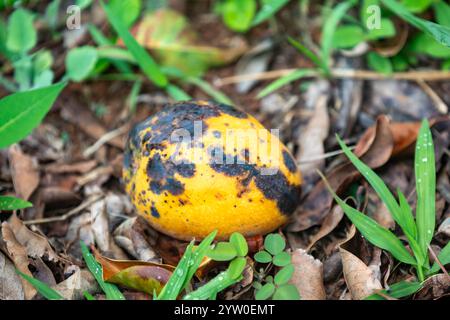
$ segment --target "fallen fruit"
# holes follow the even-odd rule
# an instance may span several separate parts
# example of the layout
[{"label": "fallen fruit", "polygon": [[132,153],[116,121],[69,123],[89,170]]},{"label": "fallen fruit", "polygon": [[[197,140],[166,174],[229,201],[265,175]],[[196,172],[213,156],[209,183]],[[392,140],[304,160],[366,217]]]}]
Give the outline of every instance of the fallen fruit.
[{"label": "fallen fruit", "polygon": [[270,132],[252,116],[231,106],[202,101],[176,103],[169,106],[135,126],[130,133],[124,158],[123,176],[127,191],[139,214],[145,217],[153,227],[161,232],[181,240],[201,239],[217,228],[219,239],[225,239],[234,232],[239,232],[246,236],[252,236],[268,233],[285,223],[298,204],[300,193],[301,175],[292,156],[275,134]]}]

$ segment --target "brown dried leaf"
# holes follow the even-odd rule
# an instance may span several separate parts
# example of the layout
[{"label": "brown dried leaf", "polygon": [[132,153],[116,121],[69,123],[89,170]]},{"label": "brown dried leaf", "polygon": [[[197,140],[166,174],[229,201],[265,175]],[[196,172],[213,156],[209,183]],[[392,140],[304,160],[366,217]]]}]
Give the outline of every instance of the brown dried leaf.
[{"label": "brown dried leaf", "polygon": [[78,162],[70,164],[62,163],[54,163],[49,165],[45,167],[45,171],[49,173],[54,173],[58,174],[65,173],[80,173],[82,174],[90,171],[94,168],[95,168],[97,164],[97,160],[90,160],[86,161]]},{"label": "brown dried leaf", "polygon": [[78,300],[83,298],[83,292],[86,291],[92,294],[98,290],[98,286],[96,281],[92,275],[88,270],[83,270],[74,265],[70,267],[75,270],[72,275],[63,281],[52,287],[62,295],[64,299],[71,300]]},{"label": "brown dried leaf", "polygon": [[27,201],[39,184],[40,179],[36,161],[35,159],[22,152],[19,145],[15,144],[9,148],[9,159],[12,177],[15,189],[18,196]]},{"label": "brown dried leaf", "polygon": [[311,237],[310,243],[306,249],[306,251],[309,251],[315,244],[318,241],[329,234],[332,230],[333,231],[342,219],[344,215],[344,213],[342,209],[339,205],[335,205],[331,211],[325,218],[318,232]]},{"label": "brown dried leaf", "polygon": [[292,254],[292,263],[295,268],[295,270],[290,282],[296,286],[303,300],[326,300],[326,294],[323,282],[323,265],[319,260],[315,259],[304,250],[302,249],[297,249]]},{"label": "brown dried leaf", "polygon": [[24,291],[21,280],[21,277],[16,273],[14,265],[0,250],[0,300],[23,300],[25,296],[24,295]]}]

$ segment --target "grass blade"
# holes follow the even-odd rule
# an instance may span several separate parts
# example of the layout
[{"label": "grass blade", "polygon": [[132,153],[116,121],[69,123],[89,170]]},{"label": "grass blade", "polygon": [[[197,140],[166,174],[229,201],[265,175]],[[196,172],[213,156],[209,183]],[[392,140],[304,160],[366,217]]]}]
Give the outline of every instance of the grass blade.
[{"label": "grass blade", "polygon": [[233,101],[229,98],[222,92],[216,89],[207,82],[197,77],[187,77],[182,79],[185,82],[196,86],[211,97],[218,102],[230,105],[234,105]]},{"label": "grass blade", "polygon": [[341,207],[347,216],[365,238],[374,245],[388,251],[398,260],[407,264],[416,265],[416,261],[409,253],[398,238],[389,230],[379,225],[376,221],[360,212],[347,204],[341,199],[337,195],[332,189],[325,177],[319,171],[319,174],[322,178],[328,189],[333,196],[335,200]]},{"label": "grass blade", "polygon": [[39,280],[21,272],[18,270],[16,270],[17,273],[26,280],[44,297],[49,300],[62,300],[63,298],[58,292],[50,287],[45,283]]},{"label": "grass blade", "polygon": [[409,234],[415,239],[417,238],[417,229],[410,205],[409,205],[405,196],[401,191],[400,189],[397,189],[397,193],[399,198],[400,213],[401,215],[399,219],[403,221],[405,230]]},{"label": "grass blade", "polygon": [[329,66],[318,56],[312,51],[301,43],[290,37],[288,37],[288,42],[302,54],[308,58],[315,64],[322,69],[325,74],[329,74]]},{"label": "grass blade", "polygon": [[266,1],[262,1],[262,6],[260,10],[255,16],[253,20],[251,25],[253,27],[263,22],[272,17],[285,5],[290,1],[288,0],[264,0]]},{"label": "grass blade", "polygon": [[29,202],[22,199],[11,196],[0,196],[0,211],[2,210],[9,211],[27,208],[34,206]]},{"label": "grass blade", "polygon": [[101,265],[99,264],[91,253],[88,248],[84,242],[80,241],[80,243],[82,254],[88,268],[98,283],[101,288],[104,292],[108,300],[125,300],[125,298],[118,288],[113,284],[108,283],[103,280],[103,273]]},{"label": "grass blade", "polygon": [[404,215],[399,205],[394,197],[388,188],[380,177],[368,166],[361,161],[346,145],[337,135],[336,137],[338,142],[340,146],[346,155],[353,164],[358,170],[365,178],[370,184],[377,193],[388,209],[396,223],[399,224],[403,231],[411,237],[415,239],[414,235],[409,233],[410,225],[410,221],[404,221],[403,218]]},{"label": "grass blade", "polygon": [[264,88],[257,96],[259,99],[264,97],[278,89],[292,82],[297,80],[311,75],[316,73],[316,71],[312,69],[300,69],[292,72],[274,81]]},{"label": "grass blade", "polygon": [[428,246],[433,238],[435,226],[435,193],[436,183],[435,162],[434,147],[428,121],[424,120],[422,123],[416,145],[415,158],[415,173],[417,198],[416,221],[418,232],[418,241],[424,252],[428,252]]},{"label": "grass blade", "polygon": [[[439,262],[444,266],[450,263],[450,243],[449,241],[443,249],[442,249],[438,255]],[[438,272],[440,269],[439,263],[435,262],[429,271],[428,274],[432,274]]]},{"label": "grass blade", "polygon": [[[397,283],[390,286],[389,290],[382,290],[381,293],[382,293],[396,299],[404,298],[413,294],[422,288],[422,283],[418,282],[410,282],[402,281]],[[376,294],[374,294],[364,299],[367,300],[385,300],[385,298],[380,295]]]},{"label": "grass blade", "polygon": [[132,55],[133,55],[141,69],[154,84],[159,87],[164,88],[168,85],[168,81],[165,75],[161,71],[158,65],[142,46],[138,43],[130,33],[126,27],[119,18],[115,16],[114,12],[110,9],[108,5],[105,5],[103,1],[101,1],[102,7],[106,13],[107,17],[109,21]]},{"label": "grass blade", "polygon": [[204,300],[208,299],[217,295],[217,293],[234,284],[240,281],[243,277],[241,276],[237,278],[233,278],[231,273],[228,269],[220,273],[212,279],[207,283],[199,288],[183,297],[184,300]]}]

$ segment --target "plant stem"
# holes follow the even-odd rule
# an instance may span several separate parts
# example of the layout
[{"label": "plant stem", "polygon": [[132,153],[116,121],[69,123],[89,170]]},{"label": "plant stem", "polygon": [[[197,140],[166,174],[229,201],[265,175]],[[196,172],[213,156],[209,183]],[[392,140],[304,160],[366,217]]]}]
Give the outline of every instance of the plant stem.
[{"label": "plant stem", "polygon": [[416,268],[417,270],[419,281],[422,282],[425,280],[424,275],[423,269],[421,265],[420,267],[419,264]]}]

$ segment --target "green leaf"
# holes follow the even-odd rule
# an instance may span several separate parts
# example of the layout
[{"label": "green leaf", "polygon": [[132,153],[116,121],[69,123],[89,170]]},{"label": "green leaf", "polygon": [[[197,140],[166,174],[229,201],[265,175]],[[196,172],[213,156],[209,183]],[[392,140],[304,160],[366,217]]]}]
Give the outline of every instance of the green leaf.
[{"label": "green leaf", "polygon": [[120,19],[122,24],[127,28],[131,26],[136,20],[138,18],[141,11],[141,0],[110,0],[108,5],[115,16]]},{"label": "green leaf", "polygon": [[272,261],[272,257],[268,252],[263,250],[258,252],[254,255],[255,262],[256,261],[260,263],[268,263]]},{"label": "green leaf", "polygon": [[414,53],[423,54],[436,58],[450,58],[450,48],[439,43],[432,37],[425,33],[421,32],[415,36],[409,41],[407,46],[407,50]]},{"label": "green leaf", "polygon": [[434,234],[436,216],[435,207],[436,177],[434,147],[431,133],[428,122],[425,118],[422,123],[416,144],[415,157],[415,168],[416,188],[417,198],[416,221],[418,232],[418,241],[424,252],[428,252],[428,245],[430,244]]},{"label": "green leaf", "polygon": [[284,6],[290,1],[288,0],[262,0],[261,3],[261,8],[255,16],[251,25],[255,26],[263,22],[272,17]]},{"label": "green leaf", "polygon": [[68,55],[67,53],[65,64],[66,64],[67,76],[72,80],[78,82],[83,80],[87,78],[90,74],[94,68],[98,58],[97,50],[93,47],[89,46],[82,46],[84,47],[75,48],[69,51]]},{"label": "green leaf", "polygon": [[330,64],[330,57],[332,52],[333,46],[333,41],[335,32],[339,23],[349,9],[355,5],[356,1],[354,0],[348,0],[338,4],[331,12],[331,14],[327,17],[322,31],[321,44],[321,58],[328,67]]},{"label": "green leaf", "polygon": [[[361,22],[365,28],[369,30],[371,25],[375,20],[379,18],[379,16],[375,14],[374,13],[374,8],[379,9],[380,1],[381,0],[363,0],[361,5],[360,8],[360,18]],[[381,10],[380,13],[381,15]]]},{"label": "green leaf", "polygon": [[381,0],[386,7],[404,20],[435,38],[435,40],[445,46],[450,47],[450,28],[436,23],[419,18],[410,13],[402,4],[394,0]]},{"label": "green leaf", "polygon": [[253,18],[255,14],[256,8],[256,4],[255,0],[248,0],[244,1],[238,0],[225,0],[222,7],[222,14],[224,22],[231,30],[239,32],[244,32],[248,30],[251,26]]},{"label": "green leaf", "polygon": [[286,245],[285,241],[281,235],[276,233],[271,234],[267,235],[264,241],[264,247],[267,251],[273,255],[276,255],[280,253],[284,250]]},{"label": "green leaf", "polygon": [[42,120],[53,104],[59,94],[66,84],[60,83],[51,86],[25,92],[16,93],[5,97],[0,100],[0,148],[6,147],[26,137]]},{"label": "green leaf", "polygon": [[237,232],[234,232],[230,237],[229,242],[233,245],[236,250],[238,256],[245,257],[248,253],[248,245],[246,240],[243,235]]},{"label": "green leaf", "polygon": [[183,297],[184,300],[205,300],[212,297],[216,297],[217,293],[238,282],[242,280],[242,276],[237,278],[233,278],[229,270],[227,270],[220,273],[212,279],[207,283],[199,288]]},{"label": "green leaf", "polygon": [[311,75],[317,72],[311,69],[299,69],[279,78],[271,83],[258,93],[257,98],[262,98],[284,86],[292,82],[297,80]]},{"label": "green leaf", "polygon": [[399,220],[402,221],[403,228],[405,228],[404,233],[409,234],[412,238],[416,239],[417,235],[417,229],[412,212],[411,208],[409,205],[405,196],[401,191],[400,189],[397,189],[397,193],[399,197],[399,201],[400,211]]},{"label": "green leaf", "polygon": [[279,286],[282,285],[286,284],[292,277],[293,274],[295,270],[295,268],[292,264],[288,264],[277,272],[274,278],[274,280],[275,284]]},{"label": "green leaf", "polygon": [[45,21],[47,24],[51,29],[55,29],[57,27],[58,19],[58,14],[60,6],[61,0],[53,0],[47,7],[45,11]]},{"label": "green leaf", "polygon": [[300,300],[300,296],[298,291],[296,287],[292,284],[285,284],[277,288],[273,296],[273,300]]},{"label": "green leaf", "polygon": [[416,13],[420,13],[426,10],[431,5],[433,1],[431,0],[401,0],[401,2],[405,7],[405,8],[411,12]]},{"label": "green leaf", "polygon": [[96,300],[89,292],[85,291],[83,291],[83,296],[87,299],[85,300],[93,301],[91,300]]},{"label": "green leaf", "polygon": [[9,211],[27,208],[34,206],[30,202],[11,196],[0,196],[0,211]]},{"label": "green leaf", "polygon": [[407,264],[416,265],[416,261],[409,253],[398,238],[389,230],[379,225],[376,221],[360,212],[347,204],[341,199],[336,194],[331,188],[324,176],[320,172],[320,175],[335,200],[340,206],[348,217],[364,237],[371,243],[376,246],[388,251],[398,260]]},{"label": "green leaf", "polygon": [[376,40],[384,38],[392,37],[396,34],[396,30],[395,27],[393,23],[390,19],[386,18],[382,18],[380,22],[380,28],[374,28],[367,31],[366,39],[371,40]]},{"label": "green leaf", "polygon": [[273,264],[277,266],[282,267],[288,265],[290,262],[291,264],[291,256],[289,253],[285,252],[281,252],[274,256],[273,260]]},{"label": "green leaf", "polygon": [[15,271],[26,280],[44,297],[49,300],[62,300],[63,298],[58,292],[50,287],[45,283],[28,275],[23,273],[18,270]]},{"label": "green leaf", "polygon": [[329,74],[329,67],[326,62],[305,46],[291,37],[288,37],[288,42],[302,54],[308,58],[315,64],[322,69],[324,73]]},{"label": "green leaf", "polygon": [[[382,290],[381,293],[382,293],[396,299],[404,298],[413,294],[422,288],[422,284],[419,282],[410,282],[402,281],[397,283],[390,286],[389,290]],[[365,300],[385,300],[385,298],[378,294],[373,294],[365,298]]]},{"label": "green leaf", "polygon": [[[444,266],[450,263],[450,242],[448,242],[438,255],[439,262]],[[439,263],[435,262],[432,267],[429,271],[428,274],[432,274],[438,272],[440,269]]]},{"label": "green leaf", "polygon": [[433,7],[436,20],[438,23],[447,27],[450,27],[450,5],[448,4],[443,1],[438,1],[433,4]]},{"label": "green leaf", "polygon": [[50,69],[53,63],[53,57],[51,51],[47,50],[41,50],[35,54],[33,61],[33,72],[36,73],[40,73],[45,71],[46,70]]},{"label": "green leaf", "polygon": [[227,242],[218,242],[214,248],[215,249],[211,249],[207,252],[207,256],[216,261],[229,261],[233,259],[237,256],[237,252],[235,248],[231,243]]},{"label": "green leaf", "polygon": [[356,25],[346,25],[342,26],[339,26],[335,32],[333,39],[333,48],[343,49],[352,48],[365,40],[365,34],[363,30],[360,26]]},{"label": "green leaf", "polygon": [[234,105],[233,101],[222,92],[216,89],[207,82],[197,77],[184,77],[182,80],[187,83],[193,85],[197,87],[214,99],[215,101],[229,105]]},{"label": "green leaf", "polygon": [[266,283],[266,284],[262,286],[259,290],[256,291],[255,298],[257,300],[265,300],[269,299],[272,296],[275,291],[275,285],[271,283]]},{"label": "green leaf", "polygon": [[371,69],[383,74],[387,75],[391,74],[393,70],[392,65],[389,59],[378,54],[379,53],[373,52],[369,52],[366,57],[367,57],[367,63],[368,65]]},{"label": "green leaf", "polygon": [[12,52],[23,54],[32,49],[36,45],[37,39],[37,34],[33,24],[34,17],[30,12],[24,9],[19,8],[13,12],[9,18],[8,23],[8,31],[7,38],[6,47]]},{"label": "green leaf", "polygon": [[147,52],[133,37],[127,29],[119,18],[115,16],[114,12],[106,5],[101,0],[101,4],[106,13],[107,17],[109,21],[124,43],[132,55],[133,55],[141,69],[148,78],[156,85],[163,88],[168,85],[168,81],[165,75],[161,71],[156,63],[153,59]]},{"label": "green leaf", "polygon": [[177,86],[172,84],[168,84],[165,88],[170,97],[176,101],[182,101],[191,100],[192,98],[183,90]]},{"label": "green leaf", "polygon": [[88,268],[94,277],[105,294],[108,300],[125,300],[125,298],[116,285],[108,283],[103,280],[103,273],[101,265],[99,264],[91,253],[88,248],[84,242],[80,241],[81,251],[84,259]]},{"label": "green leaf", "polygon": [[234,259],[233,259],[230,264],[228,268],[229,274],[232,279],[236,279],[240,277],[242,274],[245,268],[246,264],[246,258],[242,257],[238,257]]}]

